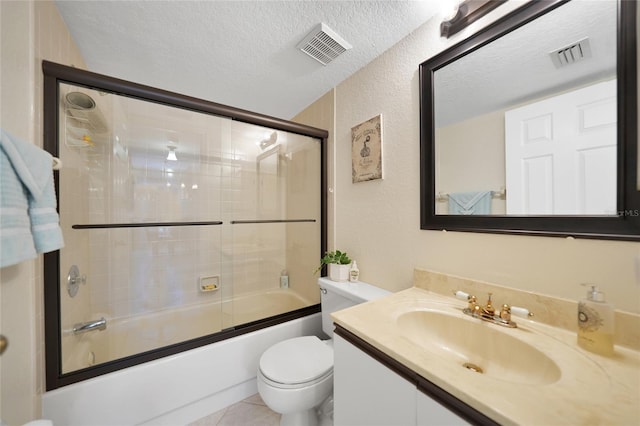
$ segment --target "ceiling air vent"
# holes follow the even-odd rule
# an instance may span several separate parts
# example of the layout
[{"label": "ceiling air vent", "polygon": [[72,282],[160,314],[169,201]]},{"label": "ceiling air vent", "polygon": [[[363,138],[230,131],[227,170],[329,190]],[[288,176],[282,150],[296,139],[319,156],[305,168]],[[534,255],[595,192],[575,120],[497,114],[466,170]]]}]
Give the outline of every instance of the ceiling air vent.
[{"label": "ceiling air vent", "polygon": [[588,37],[583,39],[564,47],[549,53],[550,57],[556,68],[561,68],[571,64],[575,63],[592,56]]},{"label": "ceiling air vent", "polygon": [[338,56],[348,50],[352,48],[352,46],[325,24],[320,22],[296,47],[324,65],[328,64]]}]

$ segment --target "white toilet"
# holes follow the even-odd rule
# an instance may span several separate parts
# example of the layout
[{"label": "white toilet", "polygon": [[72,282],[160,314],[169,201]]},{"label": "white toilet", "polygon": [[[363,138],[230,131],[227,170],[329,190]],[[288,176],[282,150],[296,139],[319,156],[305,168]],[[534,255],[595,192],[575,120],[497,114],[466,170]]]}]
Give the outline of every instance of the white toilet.
[{"label": "white toilet", "polygon": [[[266,405],[274,411],[282,414],[281,426],[313,426],[319,423],[319,406],[325,407],[325,411],[331,412],[332,408],[326,409],[327,403],[322,403],[328,400],[330,406],[333,387],[333,349],[332,340],[321,340],[315,336],[303,336],[282,341],[267,349],[260,358],[257,379],[258,391]],[[364,302],[386,296],[389,292],[362,282],[335,282],[325,278],[318,279],[321,292],[322,328],[327,335],[333,337],[333,323],[330,313]]]}]

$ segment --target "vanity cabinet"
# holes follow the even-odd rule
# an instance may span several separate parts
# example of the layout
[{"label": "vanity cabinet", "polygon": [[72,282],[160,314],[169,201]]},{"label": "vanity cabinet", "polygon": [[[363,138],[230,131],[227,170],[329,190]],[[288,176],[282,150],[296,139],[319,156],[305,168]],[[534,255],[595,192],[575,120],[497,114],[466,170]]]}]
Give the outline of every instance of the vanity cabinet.
[{"label": "vanity cabinet", "polygon": [[[418,425],[423,426],[468,425],[469,423],[420,389],[419,376],[407,369],[393,368],[394,360],[390,358],[383,363],[334,332],[334,426],[348,426],[397,425],[401,426]],[[388,361],[392,366],[385,365]]]},{"label": "vanity cabinet", "polygon": [[334,335],[334,426],[416,425],[416,386],[339,336]]},{"label": "vanity cabinet", "polygon": [[468,425],[470,424],[455,413],[451,411],[419,389],[416,390],[416,424],[419,426],[457,426]]}]

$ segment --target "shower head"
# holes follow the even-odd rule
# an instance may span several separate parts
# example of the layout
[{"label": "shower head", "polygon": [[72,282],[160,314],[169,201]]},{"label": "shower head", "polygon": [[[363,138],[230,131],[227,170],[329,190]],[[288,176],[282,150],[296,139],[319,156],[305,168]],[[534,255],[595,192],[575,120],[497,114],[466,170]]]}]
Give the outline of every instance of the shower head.
[{"label": "shower head", "polygon": [[82,92],[74,91],[66,94],[65,98],[65,102],[68,108],[76,110],[83,110],[85,111],[95,109],[96,105],[95,101],[88,95]]}]

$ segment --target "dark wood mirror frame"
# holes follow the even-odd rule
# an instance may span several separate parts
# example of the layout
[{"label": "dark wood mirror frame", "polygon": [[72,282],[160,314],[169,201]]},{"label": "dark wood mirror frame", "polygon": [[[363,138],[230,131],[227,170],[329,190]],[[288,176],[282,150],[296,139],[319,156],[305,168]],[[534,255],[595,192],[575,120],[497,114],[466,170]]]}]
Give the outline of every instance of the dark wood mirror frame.
[{"label": "dark wood mirror frame", "polygon": [[436,215],[435,165],[434,72],[448,64],[476,50],[560,6],[570,0],[533,1],[510,13],[463,41],[422,63],[419,68],[420,82],[420,117],[421,129],[420,162],[421,229],[550,236],[627,240],[640,240],[640,194],[638,190],[637,79],[636,2],[619,0],[617,14],[618,23],[617,54],[618,152],[617,202],[619,211],[617,216],[478,216]]}]

